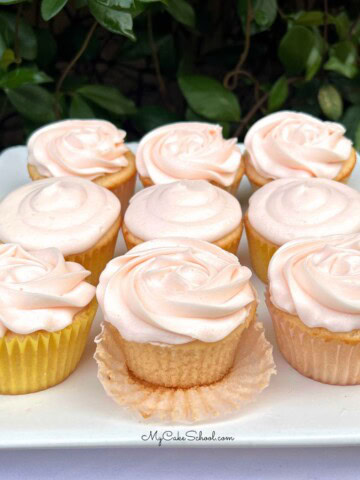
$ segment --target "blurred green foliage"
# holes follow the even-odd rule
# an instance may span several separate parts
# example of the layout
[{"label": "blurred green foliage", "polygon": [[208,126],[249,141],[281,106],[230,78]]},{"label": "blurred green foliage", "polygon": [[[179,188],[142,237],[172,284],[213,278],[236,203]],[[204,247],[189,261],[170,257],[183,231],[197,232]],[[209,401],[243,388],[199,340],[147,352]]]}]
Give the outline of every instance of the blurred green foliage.
[{"label": "blurred green foliage", "polygon": [[0,0],[0,142],[2,147],[21,142],[37,127],[57,119],[74,118],[105,118],[126,129],[130,140],[137,139],[149,130],[165,123],[183,120],[204,120],[220,123],[226,136],[235,135],[242,139],[250,125],[262,115],[284,108],[304,111],[320,117],[342,122],[359,150],[360,146],[360,67],[359,61],[360,27],[359,4],[357,0],[342,2],[326,0],[25,0]]}]

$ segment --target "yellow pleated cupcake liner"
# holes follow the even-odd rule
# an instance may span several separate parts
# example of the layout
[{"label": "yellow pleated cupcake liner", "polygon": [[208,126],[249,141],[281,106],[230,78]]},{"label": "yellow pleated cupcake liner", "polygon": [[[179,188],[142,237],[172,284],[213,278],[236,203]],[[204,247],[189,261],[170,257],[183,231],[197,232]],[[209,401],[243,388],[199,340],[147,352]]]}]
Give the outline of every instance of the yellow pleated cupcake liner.
[{"label": "yellow pleated cupcake liner", "polygon": [[97,303],[95,298],[88,306],[76,315],[72,323],[64,329],[54,332],[39,331],[26,335],[19,335],[8,332],[4,337],[0,338],[0,394],[12,395],[25,394],[43,390],[58,384],[67,378],[76,368],[83,353],[91,326],[97,310]]},{"label": "yellow pleated cupcake liner", "polygon": [[302,375],[323,383],[334,385],[360,385],[360,330],[346,333],[331,332],[323,328],[311,328],[302,323],[299,317],[282,311],[273,305],[267,291],[266,298],[267,306],[271,316],[279,349],[287,362]]},{"label": "yellow pleated cupcake liner", "polygon": [[275,252],[279,247],[276,245],[268,241],[254,230],[249,221],[247,213],[244,218],[245,227],[248,243],[250,258],[253,270],[263,283],[267,283],[268,281],[267,273],[269,264],[272,257]]},{"label": "yellow pleated cupcake liner", "polygon": [[101,272],[103,271],[107,263],[113,258],[118,234],[122,221],[120,216],[113,225],[103,237],[99,240],[95,246],[86,251],[65,256],[66,260],[78,263],[91,272],[90,276],[85,280],[93,285],[97,286]]},{"label": "yellow pleated cupcake liner", "polygon": [[[212,243],[227,251],[231,253],[236,254],[238,249],[242,234],[243,228],[243,222],[241,221],[240,225],[234,230],[227,235],[217,241]],[[137,237],[130,232],[124,222],[122,227],[123,237],[128,251],[137,245],[139,245],[145,241]],[[156,238],[156,234],[154,234],[154,238]]]}]

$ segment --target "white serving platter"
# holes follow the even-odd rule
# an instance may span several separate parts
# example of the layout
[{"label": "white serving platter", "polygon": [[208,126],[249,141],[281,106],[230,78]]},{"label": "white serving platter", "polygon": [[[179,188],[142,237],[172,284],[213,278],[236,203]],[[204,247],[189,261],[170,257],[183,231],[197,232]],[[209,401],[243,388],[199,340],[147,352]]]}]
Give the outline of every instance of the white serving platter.
[{"label": "white serving platter", "polygon": [[[253,278],[261,300],[258,310],[259,319],[265,324],[267,337],[274,346],[274,356],[279,374],[272,377],[270,385],[258,398],[256,402],[248,406],[238,415],[208,423],[192,425],[168,425],[140,420],[117,406],[105,393],[96,376],[97,370],[93,357],[95,346],[92,340],[99,330],[101,315],[97,315],[85,353],[78,368],[65,382],[46,391],[22,396],[0,396],[0,448],[70,447],[149,446],[159,444],[156,440],[142,440],[157,431],[157,438],[164,436],[163,446],[244,446],[289,446],[360,445],[360,386],[344,387],[324,385],[301,376],[284,361],[277,348],[270,319],[263,301],[265,287],[258,279]],[[14,147],[4,151],[0,158],[0,199],[13,189],[29,181],[26,166],[26,147]],[[239,195],[244,211],[251,189],[245,177],[240,184]],[[244,234],[239,251],[240,263],[250,266]],[[360,167],[359,161],[348,185],[360,188]],[[118,239],[117,254],[125,252],[122,238]],[[219,441],[217,437],[234,437],[233,441]],[[202,437],[203,440],[191,440],[195,436]],[[205,440],[215,434],[216,440]],[[188,440],[177,440],[185,436]]]}]

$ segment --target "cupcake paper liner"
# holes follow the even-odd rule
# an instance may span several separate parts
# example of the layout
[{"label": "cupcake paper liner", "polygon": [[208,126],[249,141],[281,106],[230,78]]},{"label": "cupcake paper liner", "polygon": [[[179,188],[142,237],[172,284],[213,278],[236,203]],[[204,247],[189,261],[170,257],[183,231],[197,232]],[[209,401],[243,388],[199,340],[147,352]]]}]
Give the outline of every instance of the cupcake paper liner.
[{"label": "cupcake paper liner", "polygon": [[255,400],[256,396],[269,385],[271,375],[275,374],[276,370],[272,354],[272,346],[265,338],[263,326],[260,322],[253,321],[241,336],[236,353],[234,364],[230,371],[222,380],[207,386],[194,387],[186,389],[163,387],[158,387],[139,380],[130,373],[126,365],[124,355],[118,343],[114,339],[109,329],[103,324],[101,333],[97,338],[97,347],[95,356],[98,366],[98,377],[108,395],[119,405],[135,413],[143,419],[159,420],[180,423],[191,423],[208,420],[242,410],[246,405]]},{"label": "cupcake paper liner", "polygon": [[95,298],[88,306],[76,315],[72,323],[64,329],[54,332],[39,331],[27,335],[7,334],[0,339],[0,394],[9,394],[13,395],[30,393],[46,389],[63,381],[74,371],[80,360],[84,350],[93,319],[97,309],[97,303]]},{"label": "cupcake paper liner", "polygon": [[[243,222],[241,221],[240,225],[234,230],[227,235],[220,239],[212,243],[229,252],[235,254],[237,253],[238,247],[241,239],[243,228]],[[145,241],[137,237],[130,232],[124,222],[122,226],[123,235],[126,246],[128,250],[144,242]]]},{"label": "cupcake paper liner", "polygon": [[268,241],[254,230],[249,221],[247,213],[244,218],[245,227],[251,263],[254,271],[263,283],[267,283],[268,281],[267,273],[269,264],[271,259],[273,255],[279,247],[272,243]]},{"label": "cupcake paper liner", "polygon": [[78,263],[91,272],[90,276],[85,280],[93,285],[97,286],[101,272],[103,271],[106,265],[113,257],[119,230],[121,226],[121,219],[120,216],[108,231],[97,243],[97,244],[88,250],[75,254],[65,256],[65,260]]},{"label": "cupcake paper liner", "polygon": [[351,341],[351,334],[341,334],[327,331],[323,329],[312,329],[304,325],[299,318],[282,311],[275,307],[267,294],[266,301],[273,323],[279,348],[286,361],[301,374],[312,379],[323,383],[335,385],[360,385],[360,339]]}]

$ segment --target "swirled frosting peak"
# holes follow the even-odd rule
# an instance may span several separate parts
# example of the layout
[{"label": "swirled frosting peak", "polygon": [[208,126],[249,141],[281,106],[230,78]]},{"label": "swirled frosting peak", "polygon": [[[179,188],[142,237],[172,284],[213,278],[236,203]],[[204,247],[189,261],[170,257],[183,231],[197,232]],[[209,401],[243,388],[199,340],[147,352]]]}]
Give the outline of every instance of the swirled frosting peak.
[{"label": "swirled frosting peak", "polygon": [[38,330],[54,331],[61,330],[71,323],[75,314],[90,303],[95,295],[95,287],[83,280],[91,273],[78,264],[65,261],[63,256],[59,250],[52,248],[29,252],[15,244],[1,244],[0,249],[0,337],[4,336],[7,330],[20,334],[28,334]]},{"label": "swirled frosting peak", "polygon": [[183,179],[201,179],[215,182],[224,186],[228,186],[233,183],[241,161],[241,154],[236,145],[236,138],[225,140],[222,135],[222,126],[198,122],[179,122],[158,128],[147,134],[140,142],[136,156],[136,163],[139,173],[144,177],[150,177],[154,184],[165,183]]},{"label": "swirled frosting peak", "polygon": [[290,178],[275,180],[262,187],[250,197],[248,214],[249,220],[254,229],[264,237],[277,245],[281,245],[288,241],[303,237],[322,236],[360,232],[360,193],[350,187],[336,181],[318,178],[302,179]]},{"label": "swirled frosting peak", "polygon": [[300,318],[303,323],[312,328],[321,327],[334,332],[347,332],[360,328],[360,235],[355,233],[350,235],[338,235],[321,238],[301,239],[287,243],[276,252],[271,260],[268,273],[270,288],[270,297],[273,304],[280,309]]},{"label": "swirled frosting peak", "polygon": [[232,195],[204,180],[183,180],[176,182],[149,187],[137,193],[131,200],[125,215],[125,224],[134,235],[143,240],[149,240],[155,237],[184,236],[210,241],[215,241],[231,232],[239,226],[242,217],[240,204]]},{"label": "swirled frosting peak", "polygon": [[255,123],[248,132],[245,138],[245,146],[251,161],[257,172],[264,177],[270,179],[293,177],[301,178],[320,177],[331,179],[335,178],[340,171],[345,161],[349,159],[352,147],[351,141],[344,137],[345,129],[341,124],[327,121],[322,121],[308,114],[286,111],[281,111],[267,116]]},{"label": "swirled frosting peak", "polygon": [[129,164],[125,155],[128,150],[124,143],[125,131],[119,130],[112,123],[102,120],[66,120],[53,123],[38,130],[31,136],[28,142],[28,162],[36,167],[40,175],[47,177],[52,176],[56,177],[70,175],[78,176],[92,180],[102,175],[116,172]]},{"label": "swirled frosting peak", "polygon": [[114,224],[120,213],[120,203],[116,196],[108,190],[88,180],[69,176],[41,180],[27,184],[10,193],[0,204],[0,241],[4,243],[17,243],[29,250],[35,250],[50,247],[56,247],[65,255],[83,252],[95,245]]},{"label": "swirled frosting peak", "polygon": [[150,342],[168,344],[183,344],[197,339],[206,342],[215,342],[225,337],[245,321],[255,297],[255,293],[250,283],[251,271],[246,267],[240,265],[237,257],[210,243],[195,239],[170,237],[146,242],[131,249],[128,253],[109,262],[101,276],[97,291],[97,297],[103,311],[105,319],[118,329],[121,335],[127,340],[142,343]]}]

